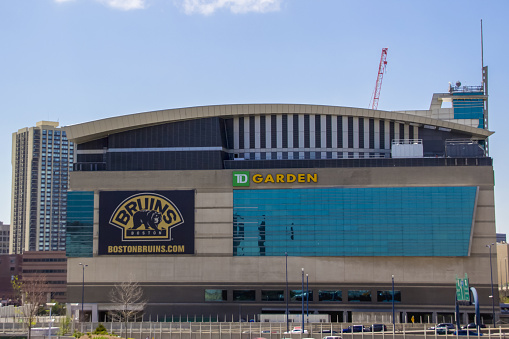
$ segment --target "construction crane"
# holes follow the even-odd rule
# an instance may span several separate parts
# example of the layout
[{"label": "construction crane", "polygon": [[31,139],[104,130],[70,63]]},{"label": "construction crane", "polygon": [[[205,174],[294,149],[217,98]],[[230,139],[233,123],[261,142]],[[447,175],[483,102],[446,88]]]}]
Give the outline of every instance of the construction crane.
[{"label": "construction crane", "polygon": [[373,95],[371,108],[375,110],[377,109],[378,105],[381,88],[382,85],[383,75],[385,71],[387,63],[387,60],[386,62],[388,48],[383,48],[382,51],[381,56],[378,73],[375,89]]}]

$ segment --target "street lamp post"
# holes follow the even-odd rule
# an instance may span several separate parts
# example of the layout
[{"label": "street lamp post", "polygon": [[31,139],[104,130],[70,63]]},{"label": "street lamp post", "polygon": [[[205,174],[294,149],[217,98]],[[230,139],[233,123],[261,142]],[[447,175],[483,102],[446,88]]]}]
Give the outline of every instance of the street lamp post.
[{"label": "street lamp post", "polygon": [[394,275],[392,275],[392,314],[393,330],[393,334],[395,331],[395,302],[394,279]]},{"label": "street lamp post", "polygon": [[308,278],[308,274],[306,274],[306,322],[309,322],[309,295]]},{"label": "street lamp post", "polygon": [[505,294],[504,294],[507,298],[507,257],[505,257]]},{"label": "street lamp post", "polygon": [[493,323],[495,326],[495,309],[494,300],[495,298],[493,288],[493,281],[492,264],[491,247],[494,246],[494,243],[490,244],[492,245],[487,245],[485,246],[489,248],[490,265],[490,269],[491,285],[491,289],[492,307],[492,311]]},{"label": "street lamp post", "polygon": [[289,332],[289,320],[288,322],[289,316],[289,302],[288,297],[289,299],[288,280],[288,254],[289,253],[285,252],[286,274],[286,294],[285,298],[286,302],[286,322],[287,332]]},{"label": "street lamp post", "polygon": [[89,266],[87,264],[79,263],[80,266],[82,266],[82,299],[81,306],[80,321],[84,322],[84,285],[85,271],[85,267]]},{"label": "street lamp post", "polygon": [[49,315],[50,319],[49,324],[49,333],[48,338],[51,339],[52,329],[52,307],[56,305],[56,303],[46,303],[46,305],[50,307],[49,311],[50,311]]},{"label": "street lamp post", "polygon": [[300,333],[304,333],[304,328],[305,330],[304,323],[304,295],[303,297],[304,289],[304,268],[302,268],[302,288],[301,292],[302,308],[302,332]]}]

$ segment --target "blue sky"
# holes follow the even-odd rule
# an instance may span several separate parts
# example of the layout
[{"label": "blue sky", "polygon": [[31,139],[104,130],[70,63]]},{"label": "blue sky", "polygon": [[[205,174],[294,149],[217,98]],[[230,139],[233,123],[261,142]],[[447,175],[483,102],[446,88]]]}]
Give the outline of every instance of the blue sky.
[{"label": "blue sky", "polygon": [[254,103],[298,103],[361,107],[368,107],[375,85],[381,49],[388,46],[387,66],[378,108],[382,110],[403,110],[428,109],[433,92],[447,92],[449,82],[461,81],[465,85],[481,85],[480,19],[484,29],[484,63],[489,66],[489,98],[490,130],[497,132],[491,138],[491,156],[495,159],[497,232],[509,233],[509,179],[506,175],[509,165],[506,148],[509,129],[509,116],[503,107],[507,89],[509,48],[507,30],[508,1],[390,1],[285,0],[1,0],[0,5],[0,107],[5,125],[0,156],[7,163],[0,169],[3,179],[0,184],[0,221],[10,223],[11,164],[11,133],[42,120],[59,121],[62,126],[131,113],[173,108],[217,104]]}]

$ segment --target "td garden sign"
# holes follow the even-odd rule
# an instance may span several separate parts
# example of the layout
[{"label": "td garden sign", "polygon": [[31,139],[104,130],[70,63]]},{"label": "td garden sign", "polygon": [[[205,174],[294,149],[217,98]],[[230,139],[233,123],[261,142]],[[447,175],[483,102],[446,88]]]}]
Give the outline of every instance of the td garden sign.
[{"label": "td garden sign", "polygon": [[275,173],[277,174],[267,174],[251,173],[248,171],[233,171],[232,174],[232,185],[235,187],[249,187],[251,183],[254,184],[271,183],[275,184],[286,183],[318,183],[318,175],[315,173],[301,173],[293,174],[289,173],[283,174]]}]

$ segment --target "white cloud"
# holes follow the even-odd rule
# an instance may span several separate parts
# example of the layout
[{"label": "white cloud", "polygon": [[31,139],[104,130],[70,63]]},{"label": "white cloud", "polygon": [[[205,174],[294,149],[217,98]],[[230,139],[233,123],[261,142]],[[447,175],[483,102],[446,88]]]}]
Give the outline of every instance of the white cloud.
[{"label": "white cloud", "polygon": [[209,15],[220,9],[228,9],[234,13],[260,12],[261,13],[280,10],[280,4],[282,0],[183,0],[182,6],[186,14],[201,13],[199,14]]},{"label": "white cloud", "polygon": [[100,2],[105,4],[113,8],[117,9],[126,10],[141,9],[145,8],[145,0],[99,0]]}]

